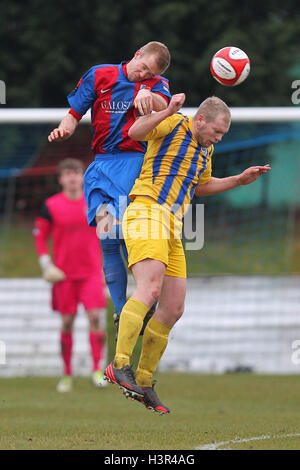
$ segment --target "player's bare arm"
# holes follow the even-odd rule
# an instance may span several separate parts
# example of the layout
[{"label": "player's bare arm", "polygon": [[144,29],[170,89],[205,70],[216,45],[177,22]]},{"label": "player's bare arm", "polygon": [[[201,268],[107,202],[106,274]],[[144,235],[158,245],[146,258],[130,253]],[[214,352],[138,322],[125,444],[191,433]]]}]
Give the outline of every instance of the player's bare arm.
[{"label": "player's bare arm", "polygon": [[156,93],[150,92],[152,93],[153,103],[153,111],[157,112],[162,110],[166,109],[168,105],[167,101],[163,97]]},{"label": "player's bare arm", "polygon": [[139,112],[143,116],[149,114],[153,111],[160,111],[167,108],[167,104],[165,99],[161,96],[146,89],[140,89],[134,101],[134,106]]},{"label": "player's bare arm", "polygon": [[212,177],[207,183],[202,184],[198,184],[195,190],[195,194],[197,197],[201,197],[220,193],[225,192],[241,185],[247,185],[253,182],[261,175],[266,173],[272,169],[269,164],[262,166],[253,166],[246,169],[241,174],[224,178],[216,178]]},{"label": "player's bare arm", "polygon": [[138,119],[134,123],[129,130],[129,136],[133,139],[138,141],[142,141],[144,137],[156,127],[161,122],[168,117],[174,114],[179,111],[183,104],[185,100],[185,93],[181,93],[172,96],[171,100],[167,108],[152,114],[144,115]]},{"label": "player's bare arm", "polygon": [[76,118],[69,113],[62,119],[62,120],[58,128],[56,128],[50,133],[48,137],[48,141],[51,142],[60,141],[68,139],[74,132],[78,124],[78,122]]}]

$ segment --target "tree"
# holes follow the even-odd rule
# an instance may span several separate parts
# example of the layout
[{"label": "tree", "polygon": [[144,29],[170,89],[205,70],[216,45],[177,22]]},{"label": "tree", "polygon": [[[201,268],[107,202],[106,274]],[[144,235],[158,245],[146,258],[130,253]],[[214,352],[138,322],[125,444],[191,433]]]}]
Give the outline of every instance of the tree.
[{"label": "tree", "polygon": [[[297,59],[298,53],[300,16],[297,2],[293,0],[282,2],[271,0],[263,2],[256,0],[241,5],[237,0],[224,0],[215,3],[207,0],[163,1],[153,0],[149,2],[138,0],[117,1],[109,0],[83,2],[79,0],[68,1],[64,0],[45,2],[41,0],[11,0],[7,2],[0,0],[1,15],[0,20],[0,60],[1,66],[0,79],[5,81],[7,90],[7,107],[53,107],[68,106],[66,96],[74,87],[84,72],[97,63],[116,63],[130,58],[139,47],[150,40],[158,40],[168,44],[172,57],[172,65],[165,75],[170,79],[172,92],[187,92],[187,105],[195,106],[206,96],[215,94],[221,97],[231,106],[254,106],[291,105],[291,79],[288,72]],[[209,64],[213,53],[227,45],[239,46],[246,51],[251,61],[251,72],[246,81],[238,87],[229,88],[218,84],[210,75]]]}]

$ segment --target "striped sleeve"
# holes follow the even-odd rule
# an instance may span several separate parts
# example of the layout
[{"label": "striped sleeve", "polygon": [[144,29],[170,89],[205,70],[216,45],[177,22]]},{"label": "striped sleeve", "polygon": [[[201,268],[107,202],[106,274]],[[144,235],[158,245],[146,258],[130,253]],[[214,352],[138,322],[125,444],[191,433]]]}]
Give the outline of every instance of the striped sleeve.
[{"label": "striped sleeve", "polygon": [[[179,115],[172,115],[165,119],[159,124],[149,133],[145,136],[143,140],[145,141],[154,140],[164,137],[172,132],[172,131],[179,121],[183,121],[182,116]],[[176,119],[177,116],[180,118]]]},{"label": "striped sleeve", "polygon": [[211,178],[212,172],[212,157],[214,149],[213,145],[212,145],[209,150],[206,167],[205,167],[204,171],[200,173],[199,178],[198,184],[204,184],[208,182]]}]

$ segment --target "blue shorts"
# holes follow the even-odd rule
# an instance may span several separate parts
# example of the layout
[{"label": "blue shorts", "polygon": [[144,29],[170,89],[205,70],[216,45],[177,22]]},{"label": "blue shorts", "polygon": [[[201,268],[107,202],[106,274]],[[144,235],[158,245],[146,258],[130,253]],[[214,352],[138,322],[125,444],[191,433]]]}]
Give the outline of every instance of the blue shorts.
[{"label": "blue shorts", "polygon": [[97,154],[93,163],[87,169],[84,176],[84,181],[83,188],[85,200],[88,207],[87,217],[89,226],[96,226],[95,217],[100,207],[104,204],[108,205],[107,210],[115,217],[121,221],[128,205],[131,202],[128,196],[133,186],[136,179],[140,173],[144,158],[144,154],[136,152],[125,152],[113,154]]}]

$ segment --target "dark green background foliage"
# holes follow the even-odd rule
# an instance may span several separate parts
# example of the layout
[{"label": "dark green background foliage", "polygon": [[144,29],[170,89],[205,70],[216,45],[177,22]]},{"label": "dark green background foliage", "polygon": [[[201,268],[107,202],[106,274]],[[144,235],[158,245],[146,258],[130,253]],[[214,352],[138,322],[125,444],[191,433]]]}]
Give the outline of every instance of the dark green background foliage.
[{"label": "dark green background foliage", "polygon": [[[79,1],[53,0],[49,2],[38,0],[0,0],[0,79],[7,83],[7,107],[67,107],[66,95],[72,90],[83,73],[93,65],[104,63],[116,63],[130,58],[139,47],[150,40],[158,40],[168,44],[172,57],[172,65],[165,75],[170,79],[172,92],[187,92],[187,105],[195,106],[206,96],[215,94],[226,100],[230,106],[291,106],[291,81],[300,77],[300,69],[294,66],[299,64],[300,14],[298,0],[279,1],[275,0],[253,0],[247,3],[236,0],[211,1],[205,0],[164,1],[156,0],[149,1],[129,0],[125,1],[101,0]],[[209,64],[213,53],[226,45],[238,46],[245,50],[251,59],[251,73],[246,82],[235,88],[228,88],[218,84],[210,75]]]}]

